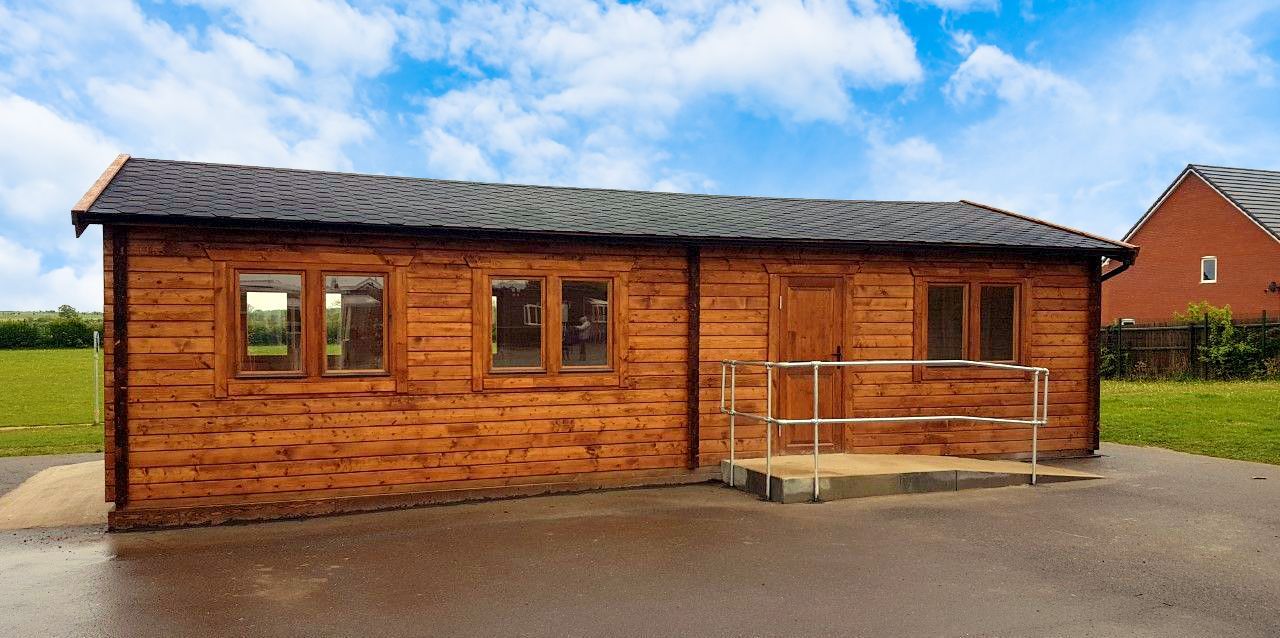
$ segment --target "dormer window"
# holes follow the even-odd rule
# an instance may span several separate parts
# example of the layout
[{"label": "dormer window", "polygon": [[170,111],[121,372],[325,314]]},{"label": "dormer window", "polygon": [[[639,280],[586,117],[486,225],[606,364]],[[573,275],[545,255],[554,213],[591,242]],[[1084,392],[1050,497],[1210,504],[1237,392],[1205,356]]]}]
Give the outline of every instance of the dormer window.
[{"label": "dormer window", "polygon": [[1218,267],[1217,258],[1213,256],[1206,256],[1201,258],[1201,283],[1217,283]]}]

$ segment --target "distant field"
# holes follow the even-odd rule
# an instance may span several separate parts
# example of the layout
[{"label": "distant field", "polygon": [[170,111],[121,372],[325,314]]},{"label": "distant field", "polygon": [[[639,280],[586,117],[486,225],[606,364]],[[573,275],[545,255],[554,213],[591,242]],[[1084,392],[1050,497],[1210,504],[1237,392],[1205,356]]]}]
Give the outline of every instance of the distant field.
[{"label": "distant field", "polygon": [[1106,441],[1135,445],[1162,447],[1192,453],[1225,458],[1280,464],[1280,381],[1181,382],[1103,381],[1101,388],[1101,437]]},{"label": "distant field", "polygon": [[0,350],[0,390],[0,427],[60,424],[80,424],[91,423],[93,419],[93,351],[89,349],[50,349],[46,350]]}]

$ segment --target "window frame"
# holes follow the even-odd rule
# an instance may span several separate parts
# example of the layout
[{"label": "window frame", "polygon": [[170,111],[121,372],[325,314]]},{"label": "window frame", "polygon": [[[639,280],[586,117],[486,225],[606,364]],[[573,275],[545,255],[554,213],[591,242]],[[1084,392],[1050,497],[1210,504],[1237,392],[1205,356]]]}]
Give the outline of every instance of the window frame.
[{"label": "window frame", "polygon": [[[335,270],[328,268],[322,268],[318,275],[319,289],[319,318],[322,329],[318,330],[319,352],[319,369],[321,377],[384,376],[391,374],[390,359],[390,299],[391,275],[385,271],[369,270],[361,270],[357,271],[348,269]],[[325,279],[331,276],[381,277],[383,281],[383,296],[381,304],[382,314],[382,346],[381,351],[382,369],[369,369],[332,370],[328,369],[327,314],[326,304],[328,291]]]},{"label": "window frame", "polygon": [[[472,390],[516,390],[550,387],[622,387],[625,382],[626,356],[627,272],[544,267],[473,267],[473,291]],[[538,368],[494,368],[492,364],[492,283],[493,279],[539,279],[543,280],[542,365]],[[605,281],[609,287],[609,312],[607,334],[608,361],[606,365],[576,366],[563,364],[562,302],[564,281]]]},{"label": "window frame", "polygon": [[[482,334],[486,344],[483,354],[486,374],[497,375],[528,374],[543,374],[550,370],[548,347],[547,327],[555,318],[551,312],[549,293],[552,284],[548,276],[542,275],[514,275],[506,273],[495,273],[487,276],[483,301],[484,327]],[[495,368],[493,364],[492,339],[493,324],[492,283],[494,279],[501,280],[537,280],[541,282],[540,295],[540,302],[542,310],[542,320],[540,328],[541,338],[539,342],[539,366],[519,366]]]},{"label": "window frame", "polygon": [[[985,287],[1014,287],[1014,310],[1013,359],[990,362],[1027,365],[1031,348],[1029,341],[1033,316],[1030,304],[1033,289],[1031,278],[990,277],[979,275],[968,276],[920,277],[916,279],[914,359],[928,360],[928,292],[930,286],[964,286],[962,360],[980,361],[981,349],[981,290]],[[1024,373],[1014,370],[1004,370],[966,366],[938,364],[913,365],[913,380],[995,378],[1018,377]]]},{"label": "window frame", "polygon": [[[1200,260],[1199,283],[1204,284],[1216,284],[1219,279],[1219,270],[1220,264],[1218,258],[1215,256],[1202,256]],[[1205,263],[1209,261],[1212,261],[1214,265],[1214,277],[1211,279],[1204,279]]]},{"label": "window frame", "polygon": [[[210,251],[215,270],[215,347],[214,351],[215,397],[404,392],[408,383],[407,352],[406,260],[398,256],[350,255],[351,261],[330,260],[331,255],[315,256],[300,252],[294,259],[274,261],[258,251],[246,250]],[[241,273],[281,273],[302,275],[302,371],[260,372],[242,370],[244,330],[238,279]],[[379,370],[327,370],[325,318],[325,277],[330,275],[379,276],[384,277],[383,312],[383,368]]]},{"label": "window frame", "polygon": [[557,314],[562,313],[564,308],[563,293],[563,285],[564,281],[581,282],[602,282],[607,285],[608,313],[608,319],[606,329],[606,346],[607,362],[603,365],[566,365],[563,359],[566,346],[563,339],[564,316],[557,316],[558,324],[561,328],[555,331],[559,342],[556,352],[560,370],[574,373],[585,372],[612,372],[616,367],[617,354],[614,346],[616,338],[614,330],[617,324],[615,309],[615,283],[613,277],[585,276],[570,275],[557,277],[557,299],[559,303],[555,304]]},{"label": "window frame", "polygon": [[[307,277],[305,271],[294,269],[264,268],[243,268],[233,270],[231,283],[233,322],[234,322],[232,351],[233,355],[233,370],[236,377],[241,379],[304,378],[308,371],[308,355],[309,347],[307,340],[309,319],[308,312]],[[240,277],[244,274],[267,274],[300,275],[300,341],[301,353],[299,370],[275,371],[266,370],[258,371],[244,369],[248,346],[243,301],[240,292]]]}]

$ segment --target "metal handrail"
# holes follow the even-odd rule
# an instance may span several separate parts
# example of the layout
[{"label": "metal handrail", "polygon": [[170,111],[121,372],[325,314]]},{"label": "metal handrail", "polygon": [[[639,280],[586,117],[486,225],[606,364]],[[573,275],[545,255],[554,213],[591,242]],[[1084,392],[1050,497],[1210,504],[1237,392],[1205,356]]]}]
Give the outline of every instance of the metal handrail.
[{"label": "metal handrail", "polygon": [[[728,484],[734,486],[736,462],[735,418],[741,417],[766,423],[766,456],[765,499],[770,501],[772,449],[772,433],[768,426],[812,425],[814,467],[813,498],[815,502],[820,500],[819,473],[819,426],[825,424],[884,422],[908,422],[954,420],[1031,426],[1031,485],[1037,485],[1038,428],[1047,424],[1049,407],[1049,368],[969,360],[887,360],[780,362],[748,360],[721,360],[721,383],[720,412],[729,416],[729,431],[730,451]],[[943,366],[965,366],[1022,371],[1032,373],[1033,384],[1031,402],[1032,414],[1030,419],[1018,419],[957,415],[825,418],[820,417],[820,368],[829,367],[902,366],[906,365]],[[812,368],[813,388],[813,417],[806,419],[782,419],[773,417],[773,372],[774,368]],[[736,404],[736,375],[738,366],[751,367],[764,367],[766,372],[766,414],[762,415],[738,411]],[[728,406],[726,407],[726,379],[728,383]]]}]

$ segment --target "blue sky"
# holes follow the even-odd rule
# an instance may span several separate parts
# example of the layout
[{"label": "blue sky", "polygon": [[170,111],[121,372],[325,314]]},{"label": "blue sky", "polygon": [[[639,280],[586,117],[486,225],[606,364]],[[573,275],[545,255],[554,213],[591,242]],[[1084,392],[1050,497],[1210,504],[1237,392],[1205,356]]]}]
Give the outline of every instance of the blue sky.
[{"label": "blue sky", "polygon": [[836,198],[979,200],[1118,238],[1188,162],[1280,169],[1280,2],[1034,2],[1026,0],[686,2],[373,2],[332,0],[0,2],[0,309],[52,308],[64,302],[95,310],[102,300],[100,233],[74,240],[67,211],[116,154],[494,181]]}]

